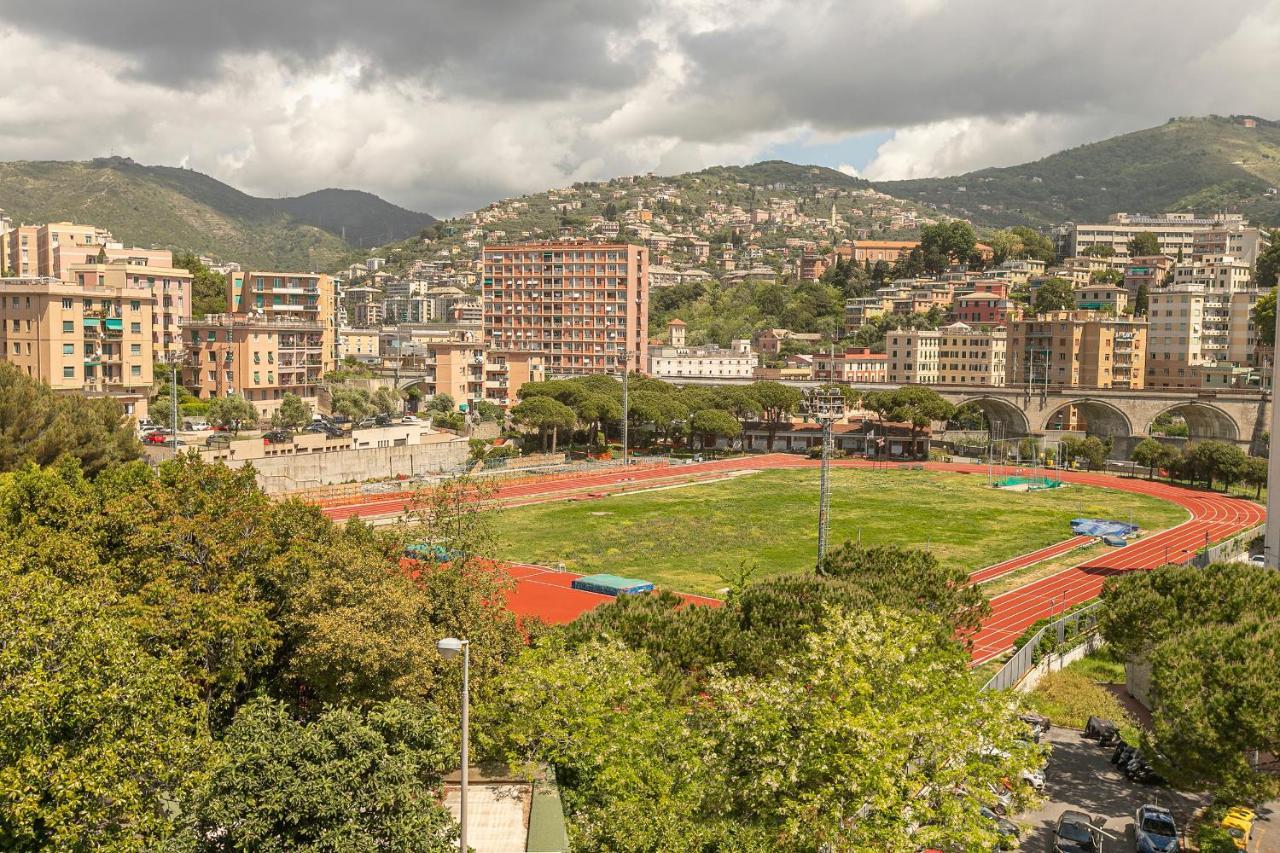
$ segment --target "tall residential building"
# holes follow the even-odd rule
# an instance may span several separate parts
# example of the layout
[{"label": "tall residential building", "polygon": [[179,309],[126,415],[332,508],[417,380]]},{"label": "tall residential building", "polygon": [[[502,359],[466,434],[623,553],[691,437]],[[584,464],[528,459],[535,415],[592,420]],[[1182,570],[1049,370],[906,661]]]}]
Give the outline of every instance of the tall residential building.
[{"label": "tall residential building", "polygon": [[40,277],[39,266],[39,254],[37,249],[38,227],[29,225],[19,225],[10,228],[6,235],[7,245],[8,272],[15,277],[33,278]]},{"label": "tall residential building", "polygon": [[1242,216],[1235,214],[1220,214],[1209,217],[1198,217],[1192,213],[1167,213],[1157,216],[1132,215],[1125,213],[1111,214],[1106,223],[1088,224],[1067,223],[1054,231],[1061,255],[1068,257],[1080,256],[1092,246],[1107,246],[1114,250],[1115,255],[1124,258],[1129,256],[1128,242],[1138,233],[1153,233],[1159,243],[1161,253],[1174,258],[1181,256],[1188,258],[1194,254],[1197,233],[1216,229],[1242,227],[1247,225]]},{"label": "tall residential building", "polygon": [[1125,268],[1123,285],[1129,295],[1131,301],[1135,299],[1140,289],[1145,287],[1148,293],[1165,285],[1167,279],[1171,278],[1171,273],[1175,262],[1174,258],[1164,255],[1131,258]]},{"label": "tall residential building", "polygon": [[841,352],[818,354],[813,357],[813,379],[820,381],[830,381],[846,383],[857,383],[880,384],[888,381],[888,355],[884,353],[874,353],[868,348],[850,348]]},{"label": "tall residential building", "polygon": [[1251,288],[1252,267],[1231,256],[1206,256],[1192,262],[1179,264],[1174,271],[1174,287],[1200,286],[1204,294],[1203,341],[1202,347],[1204,360],[1212,361],[1227,361],[1230,331],[1230,306],[1234,294],[1245,292]]},{"label": "tall residential building", "polygon": [[[151,291],[155,302],[150,332],[156,358],[160,359],[180,353],[182,346],[182,326],[190,320],[192,303],[192,275],[188,270],[165,265],[143,265],[127,260],[118,260],[110,263],[89,262],[70,266],[64,272],[64,278],[86,286],[105,286],[118,289],[125,287],[145,288]],[[171,265],[171,258],[166,250],[160,260],[167,260]]]},{"label": "tall residential building", "polygon": [[8,234],[12,227],[12,220],[0,209],[0,277],[10,276],[9,253],[9,245]]},{"label": "tall residential building", "polygon": [[484,400],[507,409],[518,402],[517,394],[521,386],[526,382],[543,381],[546,377],[541,355],[528,352],[509,352],[489,350],[485,354]]},{"label": "tall residential building", "polygon": [[888,356],[887,382],[898,384],[938,384],[984,386],[1002,386],[1005,382],[1006,370],[1007,336],[1004,328],[974,328],[962,323],[954,323],[936,330],[903,330],[889,332],[886,338],[886,352]]},{"label": "tall residential building", "polygon": [[1251,268],[1255,264],[1259,253],[1269,245],[1266,232],[1262,229],[1245,225],[1241,223],[1226,224],[1194,233],[1192,256],[1196,258],[1207,256],[1232,256]]},{"label": "tall residential building", "polygon": [[319,326],[321,330],[324,373],[335,368],[337,360],[337,333],[336,290],[333,279],[327,275],[311,273],[256,272],[234,271],[228,274],[228,299],[229,313],[241,317],[252,314],[264,315],[269,318],[290,318]]},{"label": "tall residential building", "polygon": [[1143,368],[1147,345],[1147,322],[1088,311],[1058,311],[1010,322],[1008,329],[1007,379],[1009,383],[1071,387],[1141,389],[1144,385]]},{"label": "tall residential building", "polygon": [[270,314],[253,312],[216,314],[192,321],[185,327],[186,359],[183,374],[183,383],[202,399],[239,394],[253,404],[263,416],[268,416],[278,407],[285,393],[292,393],[314,404],[322,376],[334,368],[322,322],[282,312]]},{"label": "tall residential building", "polygon": [[1206,296],[1203,283],[1182,283],[1150,294],[1148,314],[1148,354],[1146,370],[1146,385],[1153,388],[1178,388],[1199,387],[1200,382],[1197,368],[1211,361],[1204,351]]},{"label": "tall residential building", "polygon": [[83,285],[50,278],[18,278],[0,279],[0,356],[33,378],[46,383],[56,391],[77,391],[92,395],[109,395],[120,399],[128,414],[144,418],[153,375],[152,318],[155,298],[150,288],[119,280],[114,283],[89,282]]},{"label": "tall residential building", "polygon": [[647,363],[648,323],[648,255],[645,247],[619,243],[549,242],[485,247],[483,272],[484,336],[495,350],[541,353],[549,376],[616,373],[624,369],[642,369]]}]

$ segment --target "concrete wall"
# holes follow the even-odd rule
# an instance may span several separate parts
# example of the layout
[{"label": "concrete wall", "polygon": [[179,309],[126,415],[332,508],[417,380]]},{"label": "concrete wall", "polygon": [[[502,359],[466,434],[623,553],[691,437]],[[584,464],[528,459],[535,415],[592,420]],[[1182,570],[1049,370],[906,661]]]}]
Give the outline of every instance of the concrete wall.
[{"label": "concrete wall", "polygon": [[355,481],[458,471],[466,464],[468,453],[467,439],[457,438],[453,440],[430,444],[349,449],[318,453],[301,454],[255,459],[249,462],[255,468],[259,485],[269,494],[278,494],[295,490]]},{"label": "concrete wall", "polygon": [[1076,646],[1062,654],[1050,653],[1034,667],[1026,673],[1016,685],[1015,690],[1026,693],[1032,692],[1046,674],[1060,670],[1092,653],[1106,644],[1097,633],[1089,636],[1083,644]]}]

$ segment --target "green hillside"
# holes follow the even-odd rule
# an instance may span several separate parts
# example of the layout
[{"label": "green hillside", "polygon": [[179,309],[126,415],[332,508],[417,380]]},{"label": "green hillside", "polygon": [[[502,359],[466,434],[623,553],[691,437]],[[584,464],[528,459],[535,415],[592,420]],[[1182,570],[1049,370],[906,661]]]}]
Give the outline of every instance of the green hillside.
[{"label": "green hillside", "polygon": [[25,161],[0,163],[0,207],[16,222],[74,221],[106,227],[125,244],[188,250],[251,266],[295,270],[331,270],[354,256],[358,247],[384,242],[389,234],[402,239],[435,222],[431,216],[402,209],[365,192],[324,190],[296,198],[267,199],[251,196],[199,172],[171,167],[142,166],[124,158],[105,158],[87,162]]},{"label": "green hillside", "polygon": [[988,225],[1039,224],[1066,221],[1097,221],[1116,211],[1155,213],[1182,210],[1243,212],[1258,223],[1280,223],[1280,195],[1270,191],[1280,186],[1280,123],[1254,117],[1257,127],[1244,127],[1244,116],[1172,119],[1163,125],[1066,150],[1034,162],[1011,167],[986,169],[955,177],[883,182],[874,185],[882,192],[932,206]]}]

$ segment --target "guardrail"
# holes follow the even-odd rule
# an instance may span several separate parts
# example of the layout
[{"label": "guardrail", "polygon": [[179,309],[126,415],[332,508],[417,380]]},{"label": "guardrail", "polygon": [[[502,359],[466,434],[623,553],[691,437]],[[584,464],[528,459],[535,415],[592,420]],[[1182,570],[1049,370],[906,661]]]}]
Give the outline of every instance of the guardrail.
[{"label": "guardrail", "polygon": [[1192,558],[1191,564],[1199,568],[1205,567],[1212,563],[1230,560],[1247,551],[1251,542],[1256,538],[1264,534],[1265,525],[1260,525],[1201,551]]},{"label": "guardrail", "polygon": [[983,690],[1001,690],[1013,687],[1038,664],[1044,653],[1065,651],[1087,641],[1097,630],[1097,621],[1103,602],[1099,601],[1064,616],[1038,630],[987,683]]}]

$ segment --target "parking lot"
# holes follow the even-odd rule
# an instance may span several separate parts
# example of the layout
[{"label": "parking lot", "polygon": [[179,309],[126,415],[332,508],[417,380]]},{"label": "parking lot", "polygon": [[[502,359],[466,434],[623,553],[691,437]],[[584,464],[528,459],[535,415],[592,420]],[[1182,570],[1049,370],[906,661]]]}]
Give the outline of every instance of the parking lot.
[{"label": "parking lot", "polygon": [[1059,816],[1066,810],[1075,809],[1095,817],[1095,823],[1115,838],[1105,840],[1103,848],[1106,853],[1134,850],[1132,827],[1134,811],[1145,803],[1157,804],[1172,811],[1180,831],[1185,831],[1190,817],[1198,808],[1207,803],[1207,797],[1178,793],[1166,787],[1144,785],[1132,782],[1108,762],[1113,749],[1099,747],[1095,742],[1084,740],[1076,730],[1053,727],[1045,739],[1054,746],[1046,770],[1045,802],[1038,808],[1018,816],[1016,820],[1027,828],[1022,837],[1021,849],[1025,851],[1047,851],[1051,849],[1053,831]]}]

